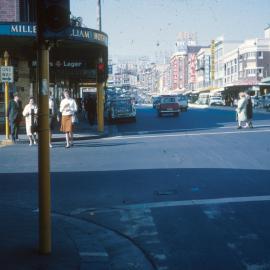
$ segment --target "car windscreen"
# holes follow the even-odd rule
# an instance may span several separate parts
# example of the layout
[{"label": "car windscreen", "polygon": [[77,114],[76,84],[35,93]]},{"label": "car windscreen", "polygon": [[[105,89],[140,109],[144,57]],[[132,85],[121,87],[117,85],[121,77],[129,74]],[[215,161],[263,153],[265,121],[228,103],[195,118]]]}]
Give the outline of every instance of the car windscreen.
[{"label": "car windscreen", "polygon": [[176,102],[174,97],[164,97],[166,98],[162,98],[161,101],[163,103],[175,103]]}]

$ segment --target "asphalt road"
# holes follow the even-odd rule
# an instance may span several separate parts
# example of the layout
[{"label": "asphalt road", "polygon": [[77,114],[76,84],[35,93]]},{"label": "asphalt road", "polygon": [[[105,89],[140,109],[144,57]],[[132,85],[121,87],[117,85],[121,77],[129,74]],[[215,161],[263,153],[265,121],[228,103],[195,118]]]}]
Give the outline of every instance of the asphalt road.
[{"label": "asphalt road", "polygon": [[[128,237],[144,250],[159,270],[216,269],[240,269],[255,270],[270,269],[270,234],[269,230],[270,186],[270,114],[254,114],[254,129],[237,130],[234,111],[221,108],[192,108],[177,117],[158,117],[152,107],[138,107],[137,123],[117,123],[111,137],[88,141],[77,141],[73,149],[65,149],[63,143],[55,143],[51,153],[53,212],[68,214],[103,225]],[[33,209],[37,208],[37,148],[26,145],[16,145],[0,149],[1,179],[0,203],[10,205],[19,205]]]}]

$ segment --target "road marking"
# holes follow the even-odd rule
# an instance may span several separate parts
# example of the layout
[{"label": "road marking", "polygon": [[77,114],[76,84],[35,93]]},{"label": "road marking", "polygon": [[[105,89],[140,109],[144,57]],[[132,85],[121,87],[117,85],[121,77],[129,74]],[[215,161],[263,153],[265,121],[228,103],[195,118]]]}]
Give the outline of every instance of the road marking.
[{"label": "road marking", "polygon": [[105,252],[80,252],[80,256],[83,257],[108,257],[108,254]]},{"label": "road marking", "polygon": [[207,199],[190,200],[176,201],[169,201],[161,202],[147,203],[128,205],[124,205],[115,206],[114,208],[129,210],[145,209],[162,208],[166,207],[187,206],[208,205],[215,204],[219,204],[238,203],[255,202],[270,201],[270,195],[266,195],[264,196],[259,196],[237,197],[229,197],[225,198]]},{"label": "road marking", "polygon": [[99,139],[100,140],[120,140],[131,139],[129,140],[136,139],[160,138],[169,137],[178,137],[197,136],[216,135],[228,135],[232,134],[249,133],[266,133],[270,132],[270,129],[258,130],[253,130],[255,129],[251,130],[242,130],[232,131],[216,132],[212,132],[192,133],[184,133],[164,134],[153,135],[129,136],[119,136],[103,138]]},{"label": "road marking", "polygon": [[[195,128],[191,129],[175,129],[161,130],[157,130],[149,131],[145,130],[136,132],[120,132],[121,136],[128,135],[144,135],[149,134],[164,133],[168,132],[173,133],[177,132],[194,131],[199,131],[208,130],[205,128]],[[235,129],[236,127],[236,125],[232,125],[230,126],[225,126],[217,127],[214,129]],[[270,128],[270,125],[257,125],[253,127],[256,128]]]}]

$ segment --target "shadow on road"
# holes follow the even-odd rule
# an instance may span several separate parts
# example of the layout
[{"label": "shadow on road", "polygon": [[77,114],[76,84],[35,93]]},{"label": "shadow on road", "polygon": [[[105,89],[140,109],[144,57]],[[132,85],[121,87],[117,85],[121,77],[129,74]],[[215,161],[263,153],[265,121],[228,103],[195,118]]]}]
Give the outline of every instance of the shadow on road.
[{"label": "shadow on road", "polygon": [[[111,207],[112,205],[131,204],[161,201],[203,199],[242,196],[269,195],[270,185],[269,181],[270,177],[270,170],[221,169],[152,169],[113,171],[65,172],[51,172],[52,188],[52,200],[54,210],[59,211],[69,212],[73,209],[87,207]],[[18,204],[24,207],[37,207],[38,189],[38,177],[37,173],[1,173],[0,178],[1,202],[7,204]]]}]

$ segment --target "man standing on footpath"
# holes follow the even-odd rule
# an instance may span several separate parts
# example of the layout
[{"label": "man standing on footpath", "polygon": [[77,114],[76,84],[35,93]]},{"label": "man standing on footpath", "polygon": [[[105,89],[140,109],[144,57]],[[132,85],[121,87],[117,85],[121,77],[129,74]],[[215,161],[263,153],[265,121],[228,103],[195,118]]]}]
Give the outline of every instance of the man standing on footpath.
[{"label": "man standing on footpath", "polygon": [[14,93],[14,98],[11,100],[10,100],[8,108],[8,116],[11,134],[12,138],[12,142],[15,143],[17,139],[18,141],[19,126],[22,119],[22,104],[17,93]]}]

